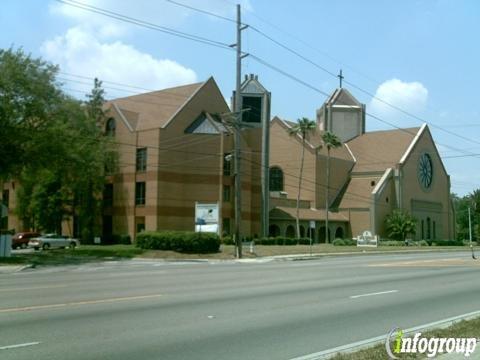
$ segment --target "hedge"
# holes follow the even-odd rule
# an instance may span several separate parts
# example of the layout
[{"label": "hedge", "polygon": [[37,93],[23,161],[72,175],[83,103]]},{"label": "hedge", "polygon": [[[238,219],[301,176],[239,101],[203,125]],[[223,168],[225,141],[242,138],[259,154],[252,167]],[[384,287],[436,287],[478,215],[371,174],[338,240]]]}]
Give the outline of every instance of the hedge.
[{"label": "hedge", "polygon": [[[273,237],[257,238],[253,239],[249,238],[243,241],[253,241],[255,245],[268,245],[266,246],[275,245],[284,245],[288,246],[297,245],[309,245],[311,240],[308,238],[301,238],[299,239],[279,236],[277,237]],[[233,238],[230,236],[224,236],[222,239],[222,244],[229,245],[234,245]]]},{"label": "hedge", "polygon": [[137,234],[136,246],[143,249],[169,250],[186,253],[211,253],[218,252],[220,245],[220,239],[218,235],[214,233],[202,232],[203,233],[188,231],[162,231],[156,232],[148,231]]},{"label": "hedge", "polygon": [[334,240],[333,243],[334,246],[356,246],[357,244],[357,242],[355,240],[351,239],[342,239],[338,238]]}]

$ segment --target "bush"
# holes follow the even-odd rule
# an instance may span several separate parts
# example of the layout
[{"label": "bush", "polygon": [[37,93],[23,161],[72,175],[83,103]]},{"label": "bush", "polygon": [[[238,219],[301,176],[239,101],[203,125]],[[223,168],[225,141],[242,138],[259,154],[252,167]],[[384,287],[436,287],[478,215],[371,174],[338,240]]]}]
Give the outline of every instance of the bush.
[{"label": "bush", "polygon": [[234,245],[233,237],[229,235],[225,236],[223,236],[221,240],[221,243],[225,245]]},{"label": "bush", "polygon": [[419,246],[429,246],[429,243],[427,241],[423,240],[416,242],[416,245]]},{"label": "bush", "polygon": [[430,242],[432,246],[464,246],[464,245],[463,241],[457,240],[435,240]]},{"label": "bush", "polygon": [[220,243],[220,239],[218,235],[214,233],[202,233],[187,231],[160,231],[158,232],[142,232],[137,235],[136,246],[143,249],[170,250],[186,253],[211,253],[219,251]]},{"label": "bush", "polygon": [[383,240],[379,242],[380,247],[381,246],[405,246],[405,241],[395,240]]},{"label": "bush", "polygon": [[356,246],[357,244],[355,240],[351,239],[342,239],[338,238],[334,240],[333,243],[334,246]]}]

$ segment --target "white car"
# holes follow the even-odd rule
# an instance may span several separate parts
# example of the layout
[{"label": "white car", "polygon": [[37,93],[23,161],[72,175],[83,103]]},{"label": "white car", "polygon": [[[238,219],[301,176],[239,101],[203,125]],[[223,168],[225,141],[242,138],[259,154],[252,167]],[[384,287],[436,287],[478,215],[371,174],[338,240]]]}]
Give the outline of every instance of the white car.
[{"label": "white car", "polygon": [[55,234],[47,234],[39,237],[32,238],[28,243],[28,247],[33,248],[36,250],[42,249],[47,250],[51,248],[64,248],[68,247],[72,249],[80,245],[79,241],[77,239],[71,238],[67,236],[63,236]]}]

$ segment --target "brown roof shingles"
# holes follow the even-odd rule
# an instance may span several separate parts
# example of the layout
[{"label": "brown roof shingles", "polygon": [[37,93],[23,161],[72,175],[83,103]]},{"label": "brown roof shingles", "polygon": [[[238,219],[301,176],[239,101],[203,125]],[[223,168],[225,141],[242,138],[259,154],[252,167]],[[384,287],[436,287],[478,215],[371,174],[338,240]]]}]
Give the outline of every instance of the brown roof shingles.
[{"label": "brown roof shingles", "polygon": [[138,114],[137,120],[135,126],[131,126],[136,130],[142,130],[160,128],[164,126],[172,117],[190,98],[205,82],[203,82],[166,89],[122,98],[114,99],[107,102],[107,106],[111,103],[115,103],[122,112],[134,113]]},{"label": "brown roof shingles", "polygon": [[390,167],[394,167],[398,164],[417,134],[420,128],[407,128],[392,130],[368,132],[353,139],[347,142],[348,146],[357,160],[352,172],[383,172]]}]

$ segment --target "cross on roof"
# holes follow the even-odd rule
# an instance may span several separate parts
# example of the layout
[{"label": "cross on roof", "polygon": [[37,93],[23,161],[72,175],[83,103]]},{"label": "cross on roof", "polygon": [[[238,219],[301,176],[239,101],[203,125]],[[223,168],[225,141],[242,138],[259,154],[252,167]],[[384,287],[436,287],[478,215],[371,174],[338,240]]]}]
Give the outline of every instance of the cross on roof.
[{"label": "cross on roof", "polygon": [[336,76],[339,78],[340,84],[340,88],[342,88],[342,81],[344,78],[344,77],[342,73],[342,69],[340,69],[339,75]]}]

